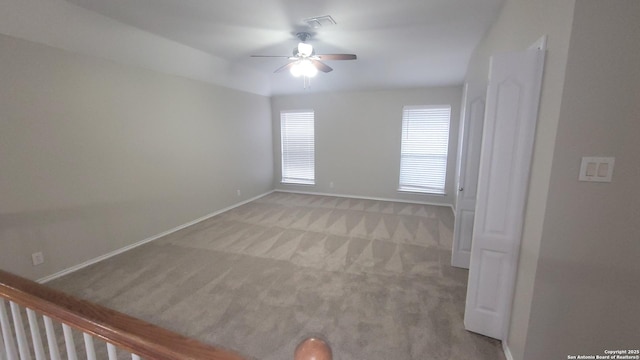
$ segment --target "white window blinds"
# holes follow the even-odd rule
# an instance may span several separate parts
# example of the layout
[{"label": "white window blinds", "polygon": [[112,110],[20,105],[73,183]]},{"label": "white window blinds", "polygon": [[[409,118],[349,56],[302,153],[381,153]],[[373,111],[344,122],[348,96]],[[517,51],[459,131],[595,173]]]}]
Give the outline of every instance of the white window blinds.
[{"label": "white window blinds", "polygon": [[282,183],[301,184],[315,184],[315,162],[314,139],[314,114],[313,110],[300,110],[298,111],[281,111],[281,144],[282,166]]},{"label": "white window blinds", "polygon": [[403,107],[401,158],[399,190],[404,191],[438,194],[445,194],[445,187],[450,118],[451,106],[407,106]]}]

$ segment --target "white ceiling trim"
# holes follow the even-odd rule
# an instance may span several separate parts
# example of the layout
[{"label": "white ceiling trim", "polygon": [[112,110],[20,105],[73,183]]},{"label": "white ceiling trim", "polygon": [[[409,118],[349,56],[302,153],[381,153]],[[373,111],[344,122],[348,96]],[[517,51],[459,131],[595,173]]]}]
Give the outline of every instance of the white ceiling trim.
[{"label": "white ceiling trim", "polygon": [[146,68],[168,74],[176,75],[220,85],[234,89],[267,96],[271,93],[269,76],[257,70],[240,65],[235,65],[221,58],[116,21],[112,19],[62,0],[3,0],[0,6],[0,33],[19,38],[86,55],[94,56],[125,64]]}]

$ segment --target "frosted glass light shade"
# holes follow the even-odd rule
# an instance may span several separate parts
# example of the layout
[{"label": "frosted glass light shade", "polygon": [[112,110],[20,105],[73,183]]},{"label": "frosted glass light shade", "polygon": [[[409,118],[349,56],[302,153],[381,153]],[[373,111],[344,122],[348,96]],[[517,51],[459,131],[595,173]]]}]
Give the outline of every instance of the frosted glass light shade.
[{"label": "frosted glass light shade", "polygon": [[295,62],[290,68],[290,72],[294,77],[298,77],[303,76],[309,78],[314,77],[318,74],[318,70],[309,59],[303,59]]},{"label": "frosted glass light shade", "polygon": [[312,45],[305,43],[300,42],[298,45],[298,51],[299,55],[304,56],[311,56],[312,52],[313,54],[313,49]]},{"label": "frosted glass light shade", "polygon": [[295,77],[299,77],[302,75],[303,71],[301,66],[300,63],[297,62],[292,65],[290,69],[290,73]]},{"label": "frosted glass light shade", "polygon": [[305,59],[300,62],[300,66],[302,70],[302,74],[307,77],[311,78],[316,76],[318,72],[317,68],[316,68],[310,60],[306,59]]}]

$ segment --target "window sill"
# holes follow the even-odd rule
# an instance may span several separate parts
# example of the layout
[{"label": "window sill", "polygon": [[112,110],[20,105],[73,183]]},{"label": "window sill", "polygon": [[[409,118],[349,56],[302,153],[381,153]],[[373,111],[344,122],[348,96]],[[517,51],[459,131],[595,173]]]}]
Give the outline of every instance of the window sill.
[{"label": "window sill", "polygon": [[289,182],[285,182],[281,181],[280,184],[283,185],[290,185],[301,186],[305,186],[309,187],[317,185],[314,183],[301,183]]},{"label": "window sill", "polygon": [[397,189],[398,192],[403,193],[421,195],[437,196],[441,196],[443,197],[447,195],[446,193],[437,193],[421,191],[404,189]]}]

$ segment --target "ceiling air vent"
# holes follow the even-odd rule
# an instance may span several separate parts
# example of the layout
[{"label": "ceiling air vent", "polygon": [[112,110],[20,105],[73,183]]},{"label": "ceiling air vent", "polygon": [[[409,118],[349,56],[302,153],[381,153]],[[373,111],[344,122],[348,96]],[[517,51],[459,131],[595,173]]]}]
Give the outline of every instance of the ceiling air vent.
[{"label": "ceiling air vent", "polygon": [[312,17],[304,19],[303,18],[303,22],[307,24],[310,28],[322,28],[320,27],[335,25],[336,21],[329,15],[323,15],[325,16]]}]

